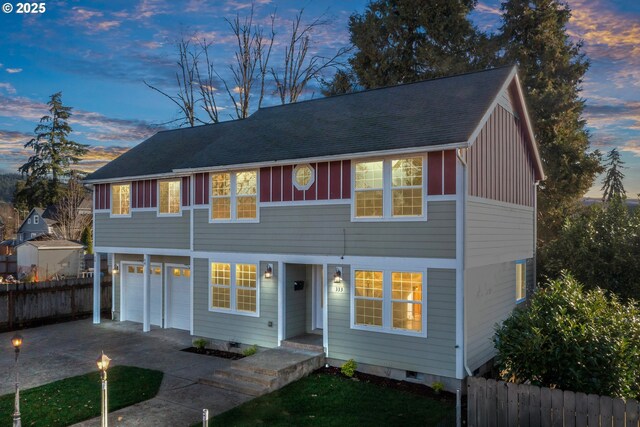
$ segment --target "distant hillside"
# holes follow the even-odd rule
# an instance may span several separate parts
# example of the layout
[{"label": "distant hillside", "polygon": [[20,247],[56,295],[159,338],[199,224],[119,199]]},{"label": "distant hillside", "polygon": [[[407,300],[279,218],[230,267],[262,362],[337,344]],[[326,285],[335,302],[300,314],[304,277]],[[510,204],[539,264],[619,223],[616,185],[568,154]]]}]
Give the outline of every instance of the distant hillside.
[{"label": "distant hillside", "polygon": [[[602,202],[602,200],[597,198],[583,198],[583,204],[587,206]],[[627,204],[629,207],[634,209],[640,206],[640,202],[635,198],[627,198]]]},{"label": "distant hillside", "polygon": [[17,174],[0,174],[0,201],[11,202],[13,198],[13,194],[15,189],[16,182],[21,179],[21,175]]}]

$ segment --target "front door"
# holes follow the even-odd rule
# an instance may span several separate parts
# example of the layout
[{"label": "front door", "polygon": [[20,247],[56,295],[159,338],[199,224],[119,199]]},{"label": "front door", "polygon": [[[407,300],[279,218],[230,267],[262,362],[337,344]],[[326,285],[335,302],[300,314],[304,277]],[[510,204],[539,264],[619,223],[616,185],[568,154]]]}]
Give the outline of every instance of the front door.
[{"label": "front door", "polygon": [[323,269],[321,265],[313,265],[313,296],[312,300],[313,306],[313,329],[323,329],[323,320],[324,298],[323,285],[324,287],[323,273]]}]

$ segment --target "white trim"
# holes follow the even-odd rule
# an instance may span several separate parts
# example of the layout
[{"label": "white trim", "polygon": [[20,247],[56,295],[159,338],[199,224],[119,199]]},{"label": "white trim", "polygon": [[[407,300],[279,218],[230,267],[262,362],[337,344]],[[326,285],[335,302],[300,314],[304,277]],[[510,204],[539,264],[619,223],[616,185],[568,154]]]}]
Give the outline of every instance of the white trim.
[{"label": "white trim", "polygon": [[[120,182],[122,183],[111,184],[109,187],[110,207],[109,211],[110,217],[115,219],[120,218],[130,218],[132,213],[132,182]],[[127,214],[114,214],[113,211],[114,207],[113,196],[113,192],[114,186],[124,186],[129,185],[129,205]]]},{"label": "white trim", "polygon": [[143,255],[147,254],[152,255],[181,256],[187,257],[191,256],[192,252],[188,249],[176,249],[154,248],[121,247],[109,247],[95,246],[93,251],[99,251],[106,252],[110,251],[122,254],[126,254]]},{"label": "white trim", "polygon": [[[260,317],[261,280],[260,261],[254,262],[228,261],[222,261],[216,258],[209,258],[207,267],[209,272],[207,276],[210,279],[207,281],[208,291],[208,298],[207,307],[209,312],[221,313],[234,315],[238,315],[250,317]],[[236,308],[236,292],[238,288],[236,278],[236,266],[239,264],[248,264],[255,265],[256,269],[256,311],[254,312],[243,311]],[[230,268],[230,283],[229,287],[230,293],[230,309],[212,308],[211,304],[212,298],[212,291],[213,285],[211,282],[211,263],[220,263],[229,264]]]},{"label": "white trim", "polygon": [[323,345],[325,352],[325,356],[328,357],[329,355],[329,346],[328,313],[328,308],[329,304],[328,295],[329,282],[328,275],[328,267],[326,263],[322,263],[322,270],[323,290],[322,288],[324,302],[323,309]]},{"label": "white trim", "polygon": [[[113,271],[115,268],[116,263],[115,258],[115,254],[111,253],[111,271],[109,272],[111,275],[111,282],[112,286],[111,293],[112,300],[111,320],[116,320],[114,319],[115,309],[115,284],[116,274],[113,274]],[[120,272],[122,271],[118,270],[118,274],[122,273]]]},{"label": "white trim", "polygon": [[456,268],[455,299],[456,303],[455,322],[456,379],[463,379],[465,376],[465,368],[467,364],[466,357],[466,345],[465,306],[464,283],[465,255],[464,250],[466,230],[465,214],[466,204],[466,168],[457,154],[456,159],[456,194],[457,198],[456,205]]},{"label": "white trim", "polygon": [[190,314],[191,312],[190,319],[190,335],[194,335],[194,266],[194,258],[190,256],[190,267],[191,271],[190,278]]},{"label": "white trim", "polygon": [[[306,191],[312,186],[315,181],[317,172],[315,168],[308,163],[297,163],[292,169],[292,183],[294,188],[300,191]],[[296,178],[296,171],[304,167],[308,167],[311,171],[311,176],[309,182],[305,185],[301,185],[297,183]]]},{"label": "white trim", "polygon": [[[427,176],[427,156],[423,152],[421,156],[411,156],[407,155],[392,157],[364,159],[363,162],[351,161],[351,222],[414,222],[427,220],[427,181],[424,176]],[[392,161],[405,159],[414,157],[420,157],[422,160],[422,212],[421,216],[394,216],[392,211],[393,207],[392,165]],[[366,162],[378,162],[383,161],[383,185],[382,189],[383,197],[383,213],[382,217],[356,217],[356,189],[355,185],[356,173],[356,164]]]},{"label": "white trim", "polygon": [[152,273],[151,268],[150,257],[149,253],[144,255],[143,276],[143,332],[149,332],[151,328],[151,294],[151,277]]},{"label": "white trim", "polygon": [[[525,259],[515,260],[516,290],[516,296],[515,301],[517,305],[527,300],[527,262]],[[524,273],[524,288],[523,297],[519,299],[517,298],[518,290],[518,265],[523,265]]]},{"label": "white trim", "polygon": [[281,207],[300,206],[309,206],[332,205],[347,205],[351,204],[351,199],[329,199],[325,200],[315,200],[301,201],[279,202],[261,202],[261,208]]},{"label": "white trim", "polygon": [[[396,268],[395,266],[389,266],[382,268],[378,266],[374,267],[367,267],[360,265],[351,265],[350,270],[350,329],[372,332],[383,333],[424,338],[428,338],[427,329],[428,325],[427,320],[428,315],[427,311],[428,291],[427,269],[423,267],[419,268],[409,269]],[[410,330],[393,328],[392,309],[392,272],[405,272],[418,273],[422,274],[422,299],[420,303],[422,311],[421,317],[422,325],[420,332],[415,332]],[[364,325],[357,325],[355,322],[355,270],[383,272],[383,281],[382,312],[383,314],[381,327]]]},{"label": "white trim", "polygon": [[[181,217],[183,209],[182,204],[182,176],[174,179],[169,178],[167,179],[161,179],[156,180],[156,195],[157,193],[156,207],[157,217]],[[160,210],[161,194],[160,187],[161,183],[166,182],[176,182],[177,180],[179,188],[178,205],[179,209],[177,213],[161,213]]]},{"label": "white trim", "polygon": [[457,195],[452,194],[450,195],[428,195],[426,196],[427,202],[432,202],[451,201],[456,201],[457,199]]},{"label": "white trim", "polygon": [[110,213],[110,209],[94,209],[93,212],[94,214],[99,213]]},{"label": "white trim", "polygon": [[188,172],[178,172],[173,171],[169,172],[134,176],[112,177],[113,178],[96,179],[82,180],[86,184],[93,185],[105,183],[117,183],[129,181],[138,181],[158,179],[167,178],[188,176],[191,174]]},{"label": "white trim", "polygon": [[[134,212],[157,212],[158,208],[150,207],[146,207],[144,208],[132,208],[131,211]],[[164,214],[161,216],[175,216],[173,215],[164,215]]]},{"label": "white trim", "polygon": [[280,346],[282,341],[284,340],[285,332],[285,317],[284,313],[285,301],[285,282],[285,269],[283,261],[278,261],[277,293],[278,294],[277,317],[278,324],[277,339],[277,346]]},{"label": "white trim", "polygon": [[[229,173],[230,177],[230,192],[229,196],[230,204],[230,219],[212,219],[212,202],[214,198],[212,188],[212,175],[215,173],[209,173],[209,192],[208,209],[209,207],[208,221],[210,224],[239,223],[260,223],[260,210],[261,206],[260,199],[260,169],[252,169],[250,170],[239,170],[220,172],[214,172],[217,173]],[[237,173],[254,172],[256,175],[256,217],[249,219],[237,219]]]}]

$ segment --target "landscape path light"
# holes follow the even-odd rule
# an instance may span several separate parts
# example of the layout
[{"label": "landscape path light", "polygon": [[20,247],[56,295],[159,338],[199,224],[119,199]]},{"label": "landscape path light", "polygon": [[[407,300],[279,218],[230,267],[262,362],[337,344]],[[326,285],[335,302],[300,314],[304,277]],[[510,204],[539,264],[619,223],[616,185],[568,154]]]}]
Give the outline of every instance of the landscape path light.
[{"label": "landscape path light", "polygon": [[14,404],[13,423],[13,427],[21,427],[21,418],[19,400],[19,380],[18,363],[18,359],[23,340],[22,336],[16,333],[11,339],[12,344],[15,350],[15,399]]},{"label": "landscape path light", "polygon": [[101,427],[108,427],[108,404],[107,381],[107,370],[109,366],[110,358],[102,352],[98,358],[96,362],[101,374]]}]

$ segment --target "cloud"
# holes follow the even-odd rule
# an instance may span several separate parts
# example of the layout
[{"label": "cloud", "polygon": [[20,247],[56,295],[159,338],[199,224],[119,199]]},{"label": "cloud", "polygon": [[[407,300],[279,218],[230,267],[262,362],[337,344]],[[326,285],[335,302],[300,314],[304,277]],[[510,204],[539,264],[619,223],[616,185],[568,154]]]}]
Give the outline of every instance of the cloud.
[{"label": "cloud", "polygon": [[6,72],[7,72],[11,74],[19,73],[23,71],[23,69],[21,68],[6,68]]},{"label": "cloud", "polygon": [[120,26],[121,22],[119,21],[111,20],[113,21],[104,21],[97,23],[94,27],[95,30],[102,31],[107,31]]},{"label": "cloud", "polygon": [[87,153],[82,159],[76,168],[88,172],[92,172],[103,166],[107,163],[128,151],[131,147],[117,146],[108,147],[104,146],[92,146]]},{"label": "cloud", "polygon": [[0,163],[0,168],[9,170],[12,172],[16,172],[19,166],[25,163],[29,156],[33,154],[32,151],[24,148],[24,144],[30,140],[33,136],[32,134],[9,130],[0,129],[0,159],[2,159]]},{"label": "cloud", "polygon": [[0,89],[4,90],[5,91],[9,94],[14,94],[16,93],[16,89],[9,83],[4,83],[0,82]]}]

